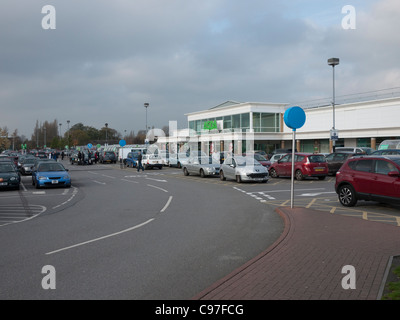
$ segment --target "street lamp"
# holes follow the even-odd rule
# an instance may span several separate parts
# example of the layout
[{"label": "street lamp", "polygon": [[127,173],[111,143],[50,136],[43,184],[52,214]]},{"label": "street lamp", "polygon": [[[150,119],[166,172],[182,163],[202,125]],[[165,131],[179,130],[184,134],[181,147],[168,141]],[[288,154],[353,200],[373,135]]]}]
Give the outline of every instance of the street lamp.
[{"label": "street lamp", "polygon": [[67,120],[68,130],[68,139],[67,144],[69,149],[70,144],[69,139],[70,141],[70,135],[69,128],[70,120]]},{"label": "street lamp", "polygon": [[59,123],[59,124],[60,129],[59,134],[61,140],[62,132],[61,134],[61,129],[62,123]]},{"label": "street lamp", "polygon": [[339,64],[339,58],[332,58],[328,59],[328,65],[332,66],[333,74],[333,97],[332,101],[333,119],[333,124],[331,138],[334,136],[335,136],[333,140],[332,138],[332,146],[333,152],[335,152],[335,148],[337,137],[335,126],[335,70],[335,66]]},{"label": "street lamp", "polygon": [[147,108],[149,107],[149,103],[144,103],[144,107],[146,108],[146,131],[145,129],[146,133],[146,135],[148,130],[147,123]]},{"label": "street lamp", "polygon": [[108,143],[108,123],[105,123],[106,131],[106,144],[105,144],[107,147]]}]

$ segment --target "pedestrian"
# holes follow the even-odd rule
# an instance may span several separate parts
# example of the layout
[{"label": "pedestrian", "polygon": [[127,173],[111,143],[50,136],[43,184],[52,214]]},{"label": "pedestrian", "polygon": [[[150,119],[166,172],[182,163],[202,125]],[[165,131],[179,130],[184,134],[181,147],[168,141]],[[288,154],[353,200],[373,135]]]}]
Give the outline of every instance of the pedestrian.
[{"label": "pedestrian", "polygon": [[139,150],[137,161],[138,159],[138,163],[137,167],[138,167],[137,171],[139,172],[141,168],[143,172],[144,170],[144,168],[142,164],[142,155],[140,151]]},{"label": "pedestrian", "polygon": [[65,155],[64,152],[65,151],[62,151],[61,156],[61,160],[63,160]]}]

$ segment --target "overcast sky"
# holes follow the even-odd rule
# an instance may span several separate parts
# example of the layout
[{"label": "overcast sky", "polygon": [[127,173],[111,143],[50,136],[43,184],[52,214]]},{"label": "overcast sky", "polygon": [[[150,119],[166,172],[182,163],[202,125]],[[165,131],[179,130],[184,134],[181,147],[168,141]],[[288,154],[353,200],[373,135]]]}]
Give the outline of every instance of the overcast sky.
[{"label": "overcast sky", "polygon": [[[180,128],[187,127],[185,113],[208,109],[226,101],[295,103],[301,101],[332,96],[332,68],[327,65],[327,58],[340,57],[340,65],[336,67],[336,95],[342,95],[391,88],[400,86],[400,37],[400,0],[394,0],[183,0],[0,0],[0,127],[7,126],[10,132],[15,130],[30,138],[36,123],[58,119],[64,134],[69,119],[72,125],[79,122],[99,129],[106,124],[122,133],[144,129],[146,116],[145,102],[149,103],[147,125],[161,128],[171,120],[177,120]],[[47,5],[53,5],[56,11],[56,29],[42,29],[42,19],[48,17],[41,9]],[[344,29],[341,21],[349,16],[341,10],[346,5],[352,5],[356,11],[355,29]]]}]

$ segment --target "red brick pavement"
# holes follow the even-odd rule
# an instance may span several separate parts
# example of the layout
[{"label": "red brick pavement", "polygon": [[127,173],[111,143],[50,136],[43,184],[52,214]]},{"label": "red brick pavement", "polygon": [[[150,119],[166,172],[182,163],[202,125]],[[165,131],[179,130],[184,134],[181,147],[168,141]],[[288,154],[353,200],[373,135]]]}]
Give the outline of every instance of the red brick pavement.
[{"label": "red brick pavement", "polygon": [[[390,256],[400,255],[400,228],[389,224],[368,221],[353,217],[332,214],[322,211],[312,210],[304,208],[285,208],[276,209],[285,221],[285,229],[281,236],[272,246],[240,268],[197,295],[194,299],[217,300],[303,300],[307,299],[316,300],[366,300],[377,299],[379,295]],[[348,276],[347,272],[342,273],[342,268],[347,265],[355,267],[356,277],[356,289],[343,289],[342,280]]]}]

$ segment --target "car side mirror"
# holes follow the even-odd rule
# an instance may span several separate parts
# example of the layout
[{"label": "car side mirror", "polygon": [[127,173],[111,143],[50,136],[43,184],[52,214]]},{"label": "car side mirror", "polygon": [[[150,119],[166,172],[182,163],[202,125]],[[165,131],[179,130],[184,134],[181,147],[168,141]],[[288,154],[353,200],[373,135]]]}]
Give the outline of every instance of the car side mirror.
[{"label": "car side mirror", "polygon": [[400,173],[397,171],[390,171],[389,173],[388,171],[388,176],[393,177],[399,177],[400,175]]},{"label": "car side mirror", "polygon": [[235,165],[233,164],[228,165],[233,168],[235,168]]}]

